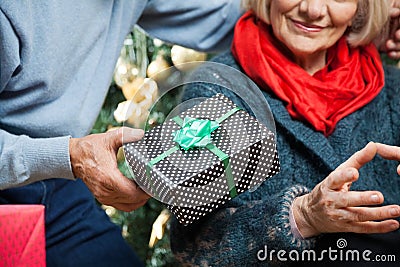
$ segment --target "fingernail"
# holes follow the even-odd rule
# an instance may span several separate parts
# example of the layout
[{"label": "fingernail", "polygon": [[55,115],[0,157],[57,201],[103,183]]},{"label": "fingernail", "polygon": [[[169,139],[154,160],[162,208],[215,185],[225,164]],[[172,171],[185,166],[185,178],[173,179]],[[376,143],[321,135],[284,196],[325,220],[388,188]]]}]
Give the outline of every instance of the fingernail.
[{"label": "fingernail", "polygon": [[144,135],[144,130],[142,129],[134,129],[135,134],[140,135]]},{"label": "fingernail", "polygon": [[126,128],[128,129],[124,129],[123,134],[123,143],[135,142],[139,140],[143,137],[144,133],[145,132],[141,129]]},{"label": "fingernail", "polygon": [[129,134],[131,136],[142,136],[144,133],[145,132],[141,129],[137,129],[131,128],[128,130],[124,131],[124,134]]},{"label": "fingernail", "polygon": [[390,211],[391,216],[396,216],[400,215],[400,210],[396,208],[391,208]]},{"label": "fingernail", "polygon": [[370,197],[373,202],[379,202],[379,196],[376,194],[375,194]]},{"label": "fingernail", "polygon": [[399,228],[399,225],[397,224],[393,224],[390,226],[392,230],[395,230]]}]

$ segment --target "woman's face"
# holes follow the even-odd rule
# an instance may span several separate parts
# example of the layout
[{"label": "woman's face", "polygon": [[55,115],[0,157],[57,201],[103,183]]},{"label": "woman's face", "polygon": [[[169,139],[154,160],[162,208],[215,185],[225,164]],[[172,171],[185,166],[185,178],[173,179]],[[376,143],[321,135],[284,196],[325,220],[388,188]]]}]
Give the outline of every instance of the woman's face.
[{"label": "woman's face", "polygon": [[358,0],[271,0],[270,9],[270,20],[275,36],[293,53],[295,57],[307,57],[316,53],[326,52],[327,49],[337,42],[351,23],[357,9]]}]

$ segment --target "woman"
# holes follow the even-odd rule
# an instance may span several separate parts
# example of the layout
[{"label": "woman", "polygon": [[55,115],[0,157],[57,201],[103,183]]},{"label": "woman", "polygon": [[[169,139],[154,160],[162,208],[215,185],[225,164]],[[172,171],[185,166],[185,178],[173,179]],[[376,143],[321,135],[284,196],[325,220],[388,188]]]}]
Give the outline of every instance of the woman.
[{"label": "woman", "polygon": [[[186,228],[174,223],[171,234],[171,245],[176,256],[182,263],[203,266],[253,266],[273,264],[288,264],[284,260],[298,261],[295,253],[289,254],[291,250],[302,251],[316,247],[337,249],[344,248],[337,240],[348,242],[349,247],[360,246],[377,253],[383,243],[384,249],[395,248],[394,253],[398,253],[400,239],[398,219],[400,215],[400,168],[396,161],[400,161],[400,111],[399,105],[400,85],[400,71],[390,67],[383,68],[376,48],[371,42],[383,28],[388,18],[387,1],[363,0],[267,0],[251,1],[243,1],[249,10],[237,23],[232,50],[214,60],[241,70],[257,83],[270,106],[276,122],[277,134],[277,145],[281,166],[281,172],[265,182],[254,192],[248,192],[237,197],[201,222]],[[187,92],[189,97],[202,96],[211,91],[197,84]],[[217,87],[212,89],[221,91],[241,106],[247,106],[232,93]],[[329,262],[328,255],[322,259]]]}]

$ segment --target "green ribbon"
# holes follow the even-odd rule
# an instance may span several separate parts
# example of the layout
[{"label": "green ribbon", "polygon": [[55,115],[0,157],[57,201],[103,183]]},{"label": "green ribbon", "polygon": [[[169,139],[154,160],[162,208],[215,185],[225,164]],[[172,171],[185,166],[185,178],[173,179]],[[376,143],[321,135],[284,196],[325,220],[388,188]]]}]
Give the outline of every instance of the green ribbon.
[{"label": "green ribbon", "polygon": [[173,133],[174,139],[172,140],[178,144],[176,145],[155,158],[150,160],[146,167],[146,173],[149,178],[151,169],[155,164],[164,159],[176,151],[182,148],[186,151],[190,149],[199,148],[206,148],[216,155],[223,163],[225,171],[228,188],[230,188],[230,194],[231,198],[237,197],[237,192],[232,173],[229,156],[212,143],[211,133],[218,128],[221,123],[240,109],[241,108],[236,107],[214,121],[203,119],[198,119],[187,117],[183,120],[177,116],[172,118],[181,128]]},{"label": "green ribbon", "polygon": [[182,148],[187,151],[187,150],[195,148],[205,148],[208,144],[212,142],[211,133],[219,127],[219,123],[215,121],[208,120],[202,119],[197,119],[189,117],[185,117],[182,126],[181,124],[181,129],[177,131],[172,134],[174,137],[173,141],[177,143]]},{"label": "green ribbon", "polygon": [[231,198],[233,198],[237,196],[237,192],[233,177],[232,172],[230,165],[230,160],[229,155],[226,154],[212,143],[211,143],[206,146],[207,150],[208,149],[218,157],[223,163],[225,171],[226,179],[228,186],[229,191]]}]

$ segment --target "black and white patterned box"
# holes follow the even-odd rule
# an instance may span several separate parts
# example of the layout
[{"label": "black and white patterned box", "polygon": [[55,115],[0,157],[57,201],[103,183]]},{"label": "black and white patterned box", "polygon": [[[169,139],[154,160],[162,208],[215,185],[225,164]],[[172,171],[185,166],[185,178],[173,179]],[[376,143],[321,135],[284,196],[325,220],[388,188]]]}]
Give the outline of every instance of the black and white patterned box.
[{"label": "black and white patterned box", "polygon": [[[124,145],[124,151],[127,162],[135,176],[135,181],[149,194],[167,205],[171,212],[175,214],[179,222],[185,225],[189,224],[209,213],[237,194],[242,193],[260,184],[265,180],[279,172],[279,162],[274,133],[267,128],[243,110],[239,110],[227,117],[211,135],[212,143],[228,157],[229,165],[228,169],[215,153],[206,148],[193,149],[187,150],[182,149],[170,150],[177,145],[173,140],[173,133],[182,128],[175,120],[171,119],[147,132],[141,141]],[[237,107],[232,102],[220,93],[179,114],[181,122],[186,117],[213,120],[217,120]],[[162,159],[154,164],[148,164],[161,156]]]}]

